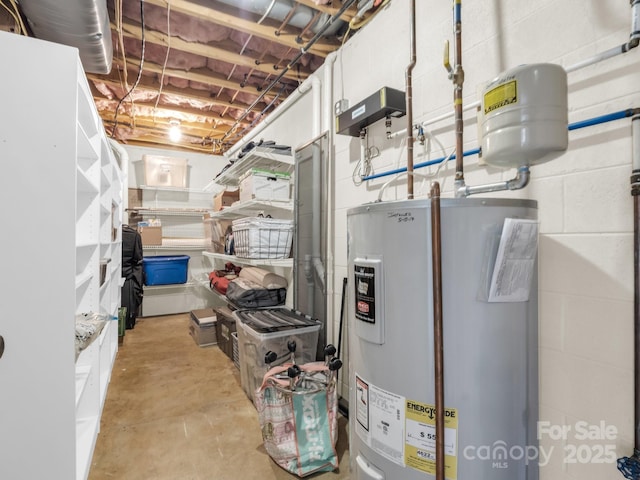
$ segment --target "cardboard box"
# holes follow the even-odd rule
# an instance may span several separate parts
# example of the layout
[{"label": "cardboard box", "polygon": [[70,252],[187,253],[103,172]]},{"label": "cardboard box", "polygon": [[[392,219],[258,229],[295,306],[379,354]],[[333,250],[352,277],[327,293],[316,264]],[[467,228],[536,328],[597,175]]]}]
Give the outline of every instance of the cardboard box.
[{"label": "cardboard box", "polygon": [[158,246],[162,245],[162,226],[145,226],[143,227],[138,227],[138,230],[141,236],[143,247],[144,245],[153,246]]},{"label": "cardboard box", "polygon": [[220,193],[214,197],[213,206],[213,211],[219,211],[226,207],[230,206],[235,202],[239,200],[239,190],[229,191],[227,190]]},{"label": "cardboard box", "polygon": [[143,190],[138,188],[128,188],[128,208],[133,209],[138,207],[142,207],[143,195]]}]

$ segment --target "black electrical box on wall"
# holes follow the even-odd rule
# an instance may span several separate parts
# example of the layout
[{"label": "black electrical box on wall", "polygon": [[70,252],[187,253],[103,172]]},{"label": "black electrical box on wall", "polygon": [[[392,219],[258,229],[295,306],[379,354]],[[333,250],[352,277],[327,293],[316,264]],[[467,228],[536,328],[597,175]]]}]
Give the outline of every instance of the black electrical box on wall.
[{"label": "black electrical box on wall", "polygon": [[379,90],[340,115],[336,117],[336,129],[337,133],[358,137],[362,129],[387,116],[394,117],[403,117],[406,113],[406,109],[405,92],[386,87]]}]

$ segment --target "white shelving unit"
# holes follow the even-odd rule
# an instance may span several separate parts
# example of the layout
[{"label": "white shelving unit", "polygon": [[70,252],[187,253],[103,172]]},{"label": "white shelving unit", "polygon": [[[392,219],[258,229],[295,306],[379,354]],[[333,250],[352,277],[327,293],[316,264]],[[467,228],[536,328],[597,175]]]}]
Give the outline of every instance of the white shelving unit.
[{"label": "white shelving unit", "polygon": [[[0,294],[4,312],[0,332],[7,346],[0,360],[1,391],[0,400],[0,444],[2,448],[0,478],[42,478],[87,479],[106,393],[118,345],[117,321],[109,321],[98,338],[75,358],[75,315],[79,313],[100,312],[116,318],[120,300],[122,197],[123,180],[120,166],[113,155],[96,110],[76,49],[0,31],[0,61],[11,74],[0,76],[0,90],[6,93],[0,115],[0,155],[5,169],[0,177],[0,210],[6,229],[1,243],[5,252],[4,269],[8,277]],[[51,88],[44,90],[37,84],[44,71]],[[42,121],[42,111],[49,112],[54,121]],[[48,128],[35,128],[45,122]],[[101,259],[105,265],[103,273],[100,267]]]},{"label": "white shelving unit", "polygon": [[204,222],[210,215],[212,206],[213,192],[186,188],[142,186],[142,206],[129,209],[129,213],[135,213],[145,219],[157,218],[161,220],[163,238],[162,245],[143,245],[144,257],[164,255],[189,255],[188,276],[188,283],[157,286],[144,286],[144,293],[141,315],[145,317],[186,312],[192,309],[203,308],[207,306],[208,297],[202,290],[200,282],[195,281],[192,277],[203,274],[202,256],[201,252],[211,246],[210,227]]},{"label": "white shelving unit", "polygon": [[[256,147],[242,158],[234,161],[232,165],[215,178],[214,182],[219,185],[235,187],[239,185],[240,178],[251,168],[290,173],[294,172],[294,156],[286,155],[277,150],[265,147]],[[293,218],[293,201],[248,200],[243,202],[238,202],[217,212],[212,213],[210,221],[238,219],[244,217],[253,217],[261,214],[265,216],[269,215],[274,218],[289,219]],[[286,278],[289,285],[287,297],[287,305],[292,307],[293,301],[292,289],[293,285],[293,258],[279,259],[259,259],[245,258],[206,251],[202,255],[210,270],[222,268],[228,262],[242,266],[256,266],[270,270]],[[210,289],[207,280],[200,283],[215,295],[225,301],[225,297]]]},{"label": "white shelving unit", "polygon": [[244,157],[233,162],[233,164],[214,179],[215,183],[220,185],[237,186],[239,182],[240,177],[245,174],[248,170],[255,167],[267,170],[291,173],[294,171],[294,160],[293,156],[280,153],[275,149],[264,147],[257,147],[252,150]]},{"label": "white shelving unit", "polygon": [[232,219],[251,216],[271,214],[273,216],[279,216],[288,217],[292,215],[293,209],[293,201],[276,201],[254,200],[249,200],[242,202],[237,202],[230,206],[211,214],[211,219]]}]

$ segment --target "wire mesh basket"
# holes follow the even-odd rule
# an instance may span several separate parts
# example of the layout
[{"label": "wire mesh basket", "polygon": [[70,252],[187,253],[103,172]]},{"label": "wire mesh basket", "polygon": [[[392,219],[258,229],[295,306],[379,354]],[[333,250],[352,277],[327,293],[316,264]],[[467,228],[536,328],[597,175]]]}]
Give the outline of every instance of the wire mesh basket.
[{"label": "wire mesh basket", "polygon": [[293,236],[293,220],[287,220],[257,217],[250,217],[241,219],[234,220],[232,224],[235,248],[235,255],[242,258],[267,259],[279,259],[288,258],[290,254]]}]

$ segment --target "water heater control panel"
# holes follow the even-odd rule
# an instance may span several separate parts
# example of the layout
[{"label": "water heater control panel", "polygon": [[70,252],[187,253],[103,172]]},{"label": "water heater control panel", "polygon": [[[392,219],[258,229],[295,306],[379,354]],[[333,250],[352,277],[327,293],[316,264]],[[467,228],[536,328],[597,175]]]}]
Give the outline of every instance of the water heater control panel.
[{"label": "water heater control panel", "polygon": [[355,258],[354,263],[354,284],[355,292],[354,313],[356,321],[355,327],[356,335],[371,343],[384,344],[384,283],[382,258]]}]

